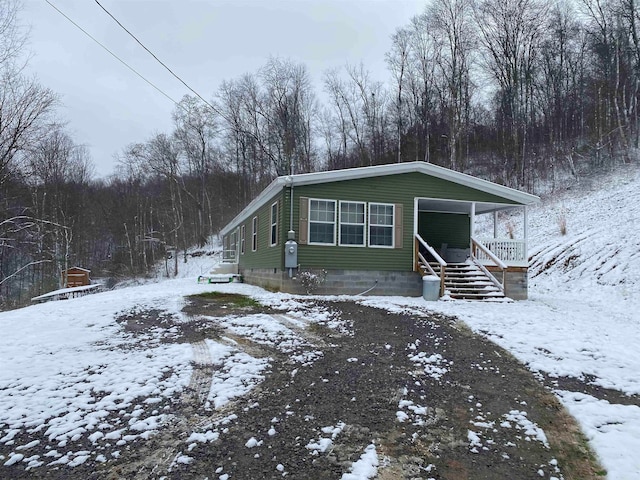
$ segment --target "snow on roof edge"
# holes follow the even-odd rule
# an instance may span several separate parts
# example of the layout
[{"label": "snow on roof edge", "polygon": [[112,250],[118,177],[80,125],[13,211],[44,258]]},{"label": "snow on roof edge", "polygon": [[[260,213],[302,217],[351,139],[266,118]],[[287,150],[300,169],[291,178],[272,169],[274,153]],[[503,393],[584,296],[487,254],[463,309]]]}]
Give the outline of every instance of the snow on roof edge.
[{"label": "snow on roof edge", "polygon": [[278,177],[274,180],[235,217],[220,230],[220,235],[225,235],[256,211],[264,202],[284,186],[308,185],[315,184],[392,175],[417,172],[452,182],[508,199],[523,205],[530,205],[540,202],[540,197],[479,178],[422,161],[415,161],[396,164],[390,164],[299,174]]}]

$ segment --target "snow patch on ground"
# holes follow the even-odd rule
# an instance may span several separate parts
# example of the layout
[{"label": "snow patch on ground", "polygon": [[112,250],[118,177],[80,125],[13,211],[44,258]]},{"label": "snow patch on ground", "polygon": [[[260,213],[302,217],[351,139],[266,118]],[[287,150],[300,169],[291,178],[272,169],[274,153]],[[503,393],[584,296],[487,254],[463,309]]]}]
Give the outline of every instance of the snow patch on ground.
[{"label": "snow patch on ground", "polygon": [[364,452],[358,460],[351,465],[350,472],[342,475],[341,480],[366,480],[374,478],[377,474],[377,468],[379,464],[379,460],[377,454],[376,449],[374,444],[371,444],[366,447]]}]

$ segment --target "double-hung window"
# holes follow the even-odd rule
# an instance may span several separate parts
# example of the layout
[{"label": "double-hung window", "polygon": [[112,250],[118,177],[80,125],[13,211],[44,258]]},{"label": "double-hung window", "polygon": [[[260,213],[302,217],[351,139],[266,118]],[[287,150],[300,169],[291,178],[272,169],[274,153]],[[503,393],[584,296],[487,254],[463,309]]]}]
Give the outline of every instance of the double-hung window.
[{"label": "double-hung window", "polygon": [[277,237],[278,215],[278,202],[276,202],[271,205],[270,226],[270,246],[275,246],[277,243]]},{"label": "double-hung window", "polygon": [[335,245],[336,221],[336,201],[332,200],[323,200],[309,199],[309,244],[331,245]]},{"label": "double-hung window", "polygon": [[246,229],[244,223],[241,227],[240,242],[240,253],[243,254],[245,253],[245,237]]},{"label": "double-hung window", "polygon": [[228,254],[227,258],[234,261],[237,261],[236,253],[237,247],[237,238],[238,234],[236,228],[229,236]]},{"label": "double-hung window", "polygon": [[365,202],[354,202],[340,201],[339,205],[340,209],[339,240],[339,245],[344,246],[365,246]]},{"label": "double-hung window", "polygon": [[258,218],[257,216],[252,218],[252,251],[257,251],[258,247]]},{"label": "double-hung window", "polygon": [[369,203],[369,246],[374,247],[386,247],[393,248],[394,244],[394,204]]}]

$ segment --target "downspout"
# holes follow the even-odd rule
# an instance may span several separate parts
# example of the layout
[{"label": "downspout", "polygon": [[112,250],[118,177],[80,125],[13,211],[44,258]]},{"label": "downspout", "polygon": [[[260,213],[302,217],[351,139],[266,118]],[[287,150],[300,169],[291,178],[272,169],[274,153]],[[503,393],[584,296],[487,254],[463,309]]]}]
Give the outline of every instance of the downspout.
[{"label": "downspout", "polygon": [[293,231],[293,211],[294,193],[293,178],[289,176],[290,186],[290,227],[289,231]]}]

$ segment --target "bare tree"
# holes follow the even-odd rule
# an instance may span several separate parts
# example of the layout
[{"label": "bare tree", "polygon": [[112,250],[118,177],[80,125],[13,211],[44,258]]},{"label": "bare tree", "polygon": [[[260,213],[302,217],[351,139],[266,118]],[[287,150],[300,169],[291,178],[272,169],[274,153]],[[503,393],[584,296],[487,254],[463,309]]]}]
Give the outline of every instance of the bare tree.
[{"label": "bare tree", "polygon": [[372,80],[370,74],[363,65],[355,66],[347,65],[345,69],[346,77],[344,79],[336,69],[325,72],[324,77],[325,90],[331,98],[332,110],[334,117],[334,127],[341,140],[343,155],[355,157],[345,162],[343,166],[350,167],[376,164],[380,162],[385,146],[386,115],[387,93],[382,84]]},{"label": "bare tree", "polygon": [[410,30],[403,28],[398,28],[392,38],[392,50],[386,54],[387,63],[393,75],[396,86],[397,95],[395,96],[396,118],[397,152],[397,161],[399,164],[402,160],[402,137],[404,133],[403,122],[405,115],[403,92],[403,88],[406,81],[406,73],[408,69],[408,65],[411,47],[411,34]]},{"label": "bare tree", "polygon": [[195,227],[195,234],[201,246],[205,244],[208,237],[212,232],[214,222],[212,217],[213,213],[211,198],[208,191],[208,179],[214,170],[215,164],[215,149],[214,142],[217,132],[217,126],[211,108],[194,97],[185,95],[174,111],[173,116],[175,127],[174,134],[182,151],[186,157],[189,174],[198,179],[200,194],[190,196],[195,202],[197,213],[197,221]]},{"label": "bare tree", "polygon": [[[156,134],[144,143],[129,145],[124,152],[123,161],[149,169],[153,175],[152,179],[162,180],[168,192],[169,205],[157,214],[162,218],[161,222],[165,227],[161,233],[165,245],[176,248],[174,275],[178,273],[177,251],[182,249],[186,262],[186,249],[191,243],[187,236],[185,221],[185,211],[183,201],[183,189],[181,182],[184,166],[181,161],[179,148],[176,141],[170,136],[166,134]],[[133,218],[136,223],[132,226],[123,221],[122,225],[130,256],[130,269],[135,272],[135,257],[143,255],[145,246],[139,243],[145,238],[144,226],[140,226],[141,217],[137,215]],[[128,171],[135,172],[139,170],[139,166],[126,167]]]},{"label": "bare tree", "polygon": [[544,0],[480,0],[475,7],[475,17],[484,51],[484,60],[486,69],[497,83],[496,102],[500,121],[504,129],[502,140],[502,148],[506,167],[505,178],[516,177],[521,185],[526,184],[526,173],[527,133],[532,112],[532,99],[534,83],[536,57],[538,53],[548,9]]},{"label": "bare tree", "polygon": [[315,102],[308,73],[304,65],[277,58],[271,58],[261,70],[260,75],[264,85],[264,100],[262,104],[263,109],[261,113],[266,121],[271,157],[275,159],[275,167],[278,175],[305,172],[313,170],[312,148],[312,127],[311,122],[314,114]]},{"label": "bare tree", "polygon": [[403,90],[406,94],[406,98],[404,111],[407,117],[406,125],[402,128],[407,131],[407,137],[404,148],[406,153],[409,145],[413,147],[413,160],[431,161],[432,137],[432,126],[438,114],[437,98],[438,92],[436,77],[437,51],[433,36],[429,32],[429,19],[425,12],[412,19],[407,27],[410,42],[406,70],[403,79],[406,86]]},{"label": "bare tree", "polygon": [[0,187],[5,180],[11,169],[11,164],[18,154],[26,150],[45,134],[47,121],[51,116],[56,103],[56,97],[52,91],[39,85],[35,80],[27,78],[11,70],[0,70],[1,79],[0,96]]},{"label": "bare tree", "polygon": [[21,7],[19,0],[0,0],[0,69],[4,69],[15,70],[14,64],[17,59],[24,52],[24,48],[27,41],[27,31],[19,22],[19,14]]},{"label": "bare tree", "polygon": [[361,114],[364,120],[367,143],[371,146],[369,148],[368,161],[369,165],[380,163],[384,146],[386,118],[387,93],[382,83],[371,79],[370,72],[365,69],[363,63],[357,66],[349,65],[346,66],[346,71],[353,89],[356,106],[354,107],[361,111]]},{"label": "bare tree", "polygon": [[427,7],[428,29],[432,36],[437,53],[435,58],[442,84],[441,92],[442,104],[445,110],[448,127],[447,138],[448,142],[449,158],[448,166],[453,169],[463,169],[464,165],[461,160],[460,149],[461,137],[466,128],[471,99],[471,65],[474,60],[474,53],[477,38],[472,15],[472,5],[469,0],[435,0]]}]

